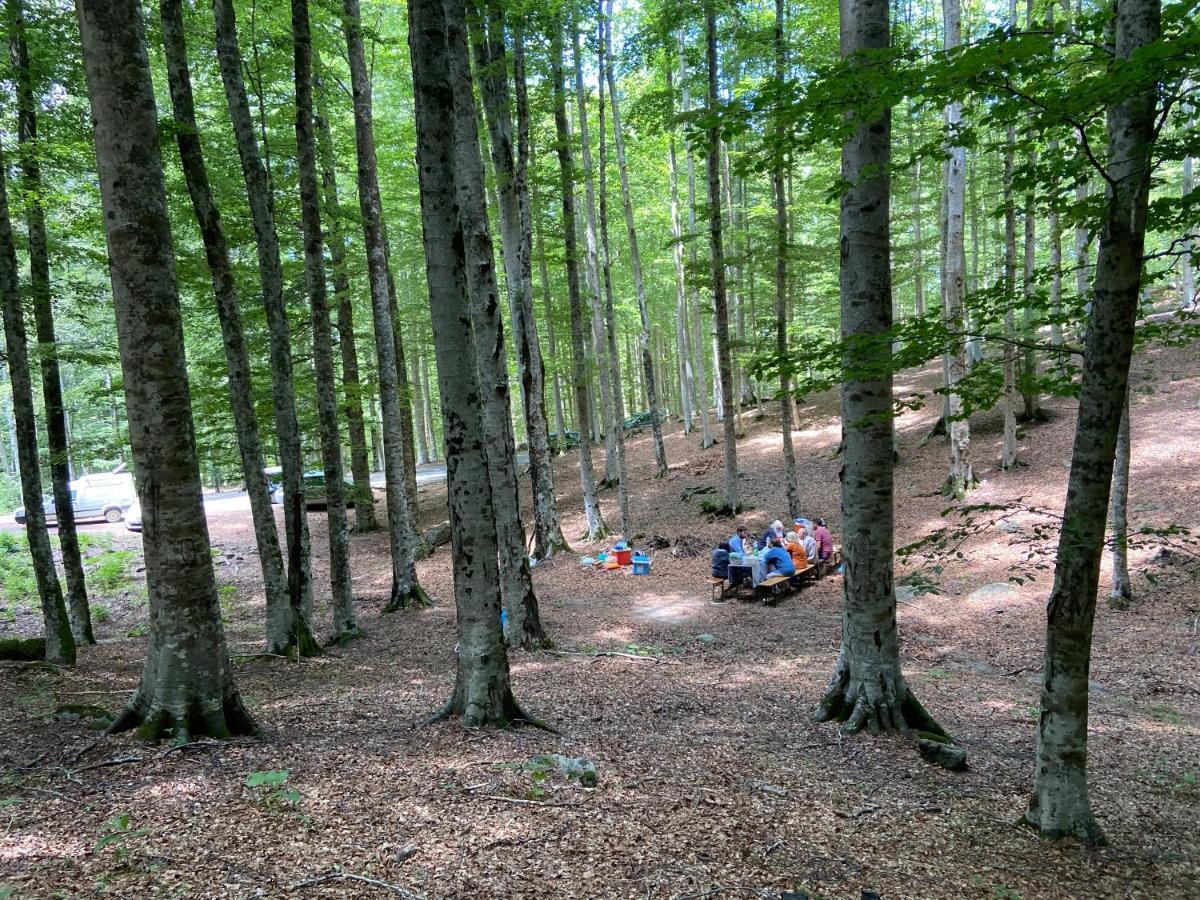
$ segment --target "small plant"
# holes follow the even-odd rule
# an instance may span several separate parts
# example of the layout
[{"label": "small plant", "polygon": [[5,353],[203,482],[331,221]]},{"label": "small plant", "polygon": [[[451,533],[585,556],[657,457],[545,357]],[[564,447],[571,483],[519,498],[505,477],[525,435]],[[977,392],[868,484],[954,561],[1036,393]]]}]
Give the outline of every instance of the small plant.
[{"label": "small plant", "polygon": [[127,636],[133,638],[142,637],[147,634],[147,626],[143,624],[139,624],[130,628],[126,633]]},{"label": "small plant", "polygon": [[302,796],[299,791],[282,789],[288,779],[290,774],[288,770],[251,772],[245,780],[245,786],[256,793],[258,802],[268,809],[280,806],[294,806],[300,802]]},{"label": "small plant", "polygon": [[124,586],[128,580],[128,566],[134,555],[134,551],[128,550],[109,550],[100,555],[92,565],[89,580],[97,589],[107,592],[113,592]]},{"label": "small plant", "polygon": [[132,840],[144,837],[149,833],[149,829],[144,828],[135,830],[131,829],[131,818],[129,812],[122,812],[104,823],[98,831],[98,839],[93,849],[93,853],[98,853],[105,848],[111,845],[115,845],[117,858],[122,861],[126,860],[129,856],[131,851],[128,844]]},{"label": "small plant", "polygon": [[102,603],[93,603],[91,607],[91,615],[92,621],[98,624],[103,624],[111,621],[112,615],[107,606]]}]

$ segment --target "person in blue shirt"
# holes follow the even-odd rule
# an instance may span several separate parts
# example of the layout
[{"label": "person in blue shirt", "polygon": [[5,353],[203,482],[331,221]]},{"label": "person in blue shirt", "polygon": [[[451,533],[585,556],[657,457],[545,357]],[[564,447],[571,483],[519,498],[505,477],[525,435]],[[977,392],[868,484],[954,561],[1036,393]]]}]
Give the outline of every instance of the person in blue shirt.
[{"label": "person in blue shirt", "polygon": [[736,530],[736,532],[728,541],[730,552],[741,554],[747,553],[753,547],[748,530],[745,526],[739,526]]},{"label": "person in blue shirt", "polygon": [[795,574],[795,568],[790,555],[783,546],[782,539],[774,535],[771,540],[770,545],[762,557],[763,570],[765,575],[780,575],[789,577]]}]

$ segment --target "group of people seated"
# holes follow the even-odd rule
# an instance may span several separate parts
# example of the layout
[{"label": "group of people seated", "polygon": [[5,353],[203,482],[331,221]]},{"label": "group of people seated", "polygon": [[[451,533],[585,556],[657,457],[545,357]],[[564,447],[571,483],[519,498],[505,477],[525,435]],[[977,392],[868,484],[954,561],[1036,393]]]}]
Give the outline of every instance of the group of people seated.
[{"label": "group of people seated", "polygon": [[794,521],[792,530],[786,531],[781,520],[775,520],[756,541],[745,525],[739,525],[734,535],[727,541],[721,543],[713,552],[711,562],[711,575],[731,582],[733,587],[750,578],[754,585],[763,579],[776,575],[791,577],[820,562],[831,558],[834,551],[832,536],[823,518],[808,519],[798,516]]}]

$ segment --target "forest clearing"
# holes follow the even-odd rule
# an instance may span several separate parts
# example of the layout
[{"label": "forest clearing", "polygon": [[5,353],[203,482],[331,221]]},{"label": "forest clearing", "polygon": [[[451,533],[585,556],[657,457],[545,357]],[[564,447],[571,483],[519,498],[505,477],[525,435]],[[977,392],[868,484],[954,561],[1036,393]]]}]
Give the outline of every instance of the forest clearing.
[{"label": "forest clearing", "polygon": [[[1098,615],[1090,751],[1093,799],[1112,847],[1048,846],[1017,825],[1033,757],[1046,581],[1008,583],[1023,548],[998,528],[972,539],[968,561],[946,564],[934,593],[909,593],[899,612],[906,672],[936,716],[970,755],[970,771],[952,774],[924,763],[898,739],[846,737],[808,720],[837,651],[841,582],[832,576],[773,607],[708,600],[707,555],[678,559],[660,550],[649,580],[580,569],[576,557],[599,546],[586,544],[534,570],[546,626],[567,656],[535,651],[512,656],[512,677],[528,709],[560,731],[559,736],[526,728],[490,734],[451,723],[424,724],[452,686],[454,629],[449,555],[443,549],[419,564],[421,581],[440,603],[428,610],[379,615],[388,588],[379,535],[356,536],[352,546],[365,638],[301,663],[258,656],[262,598],[249,524],[244,517],[212,520],[219,581],[237,587],[226,624],[240,686],[267,733],[266,740],[151,748],[52,713],[65,703],[98,704],[113,712],[136,683],[143,642],[124,635],[145,617],[144,603],[100,627],[100,642],[73,671],[5,670],[0,715],[11,726],[2,757],[8,820],[0,871],[20,896],[85,896],[286,896],[296,884],[337,871],[371,878],[431,897],[695,897],[714,891],[747,898],[800,889],[815,897],[855,897],[865,888],[885,897],[1191,897],[1199,888],[1196,745],[1200,733],[1197,562],[1146,547],[1130,560],[1139,594],[1154,579],[1154,598]],[[1191,349],[1148,348],[1133,362],[1135,467],[1129,497],[1139,523],[1195,521],[1199,427],[1192,413],[1200,388]],[[681,470],[638,493],[648,532],[702,537],[707,547],[729,530],[678,495],[719,478],[720,448],[703,451],[673,428],[664,437]],[[1053,506],[1062,502],[1072,404],[1061,402],[1020,441],[1030,465],[1010,475],[984,470],[983,500]],[[942,447],[919,445],[933,418],[924,411],[900,418],[898,542],[916,539],[939,519],[946,502],[936,491]],[[806,483],[805,507],[837,512],[836,398],[828,392],[803,405],[796,439]],[[752,521],[771,518],[778,467],[774,423],[747,415],[743,482]],[[551,752],[592,761],[599,777],[590,789],[554,774],[539,782],[522,765]],[[330,880],[294,892],[296,896],[371,896],[370,884]],[[283,771],[296,800],[271,800],[275,788],[247,788],[248,775]],[[653,469],[651,439],[646,434],[629,442],[631,472]],[[977,424],[980,459],[999,458],[998,422]],[[94,851],[113,821],[126,814],[131,838]],[[445,489],[423,491],[425,520],[436,519]],[[931,380],[928,372],[900,379],[911,386]],[[564,529],[575,536],[584,522],[567,518]],[[904,584],[921,566],[898,569]]]},{"label": "forest clearing", "polygon": [[0,899],[93,897],[710,898],[904,900],[1200,896],[1200,500],[1200,186],[1200,0],[751,0],[406,0],[72,0],[0,0],[0,561]]}]

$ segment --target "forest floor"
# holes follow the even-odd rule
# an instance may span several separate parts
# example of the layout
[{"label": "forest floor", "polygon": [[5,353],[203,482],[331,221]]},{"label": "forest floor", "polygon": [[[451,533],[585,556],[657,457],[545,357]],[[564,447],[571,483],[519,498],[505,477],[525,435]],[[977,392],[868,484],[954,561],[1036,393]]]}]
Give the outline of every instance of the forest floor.
[{"label": "forest floor", "polygon": [[[534,569],[544,622],[560,651],[511,654],[515,692],[526,710],[559,730],[469,730],[454,722],[424,724],[453,689],[455,636],[448,549],[418,566],[435,607],[382,617],[390,570],[382,535],[354,536],[353,560],[364,638],[305,662],[258,656],[263,608],[249,521],[217,517],[210,522],[231,648],[241,692],[264,730],[265,739],[149,748],[124,735],[105,737],[56,709],[67,703],[99,704],[114,712],[137,682],[144,649],[145,607],[136,586],[111,605],[99,646],[84,649],[73,671],[6,663],[0,674],[0,897],[266,897],[633,898],[781,897],[784,891],[854,899],[866,888],[889,900],[916,898],[1184,898],[1200,896],[1200,566],[1189,550],[1139,542],[1131,554],[1136,602],[1124,612],[1099,604],[1094,649],[1090,752],[1092,802],[1111,845],[1100,849],[1043,841],[1017,825],[1031,785],[1049,568],[1017,584],[1053,547],[1054,521],[1033,509],[1061,510],[1073,431],[1074,400],[1053,399],[1047,422],[1023,431],[1019,471],[999,473],[999,415],[972,420],[978,489],[970,501],[1024,505],[935,560],[913,556],[898,566],[903,659],[915,694],[967,751],[970,770],[957,775],[928,765],[898,737],[841,736],[835,726],[808,722],[836,660],[841,580],[831,576],[774,607],[708,600],[708,554],[686,559],[659,550],[649,578],[582,570],[577,559],[590,545]],[[1195,348],[1143,350],[1134,365],[1131,516],[1137,528],[1200,524],[1200,381]],[[683,490],[722,483],[721,446],[704,451],[675,425],[667,433],[670,475],[655,480],[648,433],[629,441],[634,518],[639,535],[698,536],[707,549],[732,531],[680,498]],[[920,444],[936,416],[935,402],[900,419],[896,539],[906,544],[953,520],[937,492],[947,465],[944,438]],[[795,437],[806,507],[839,531],[838,397],[830,392],[803,404]],[[784,512],[777,418],[749,413],[738,449],[748,521],[755,530]],[[562,457],[556,471],[568,537],[582,532],[577,463]],[[592,761],[599,780],[589,788],[530,759],[553,752]],[[424,487],[426,527],[444,517],[444,486]],[[312,514],[318,585],[325,578],[323,515]],[[897,392],[930,389],[939,377],[930,369],[898,380]],[[604,494],[605,513],[615,524],[615,495]]]}]

